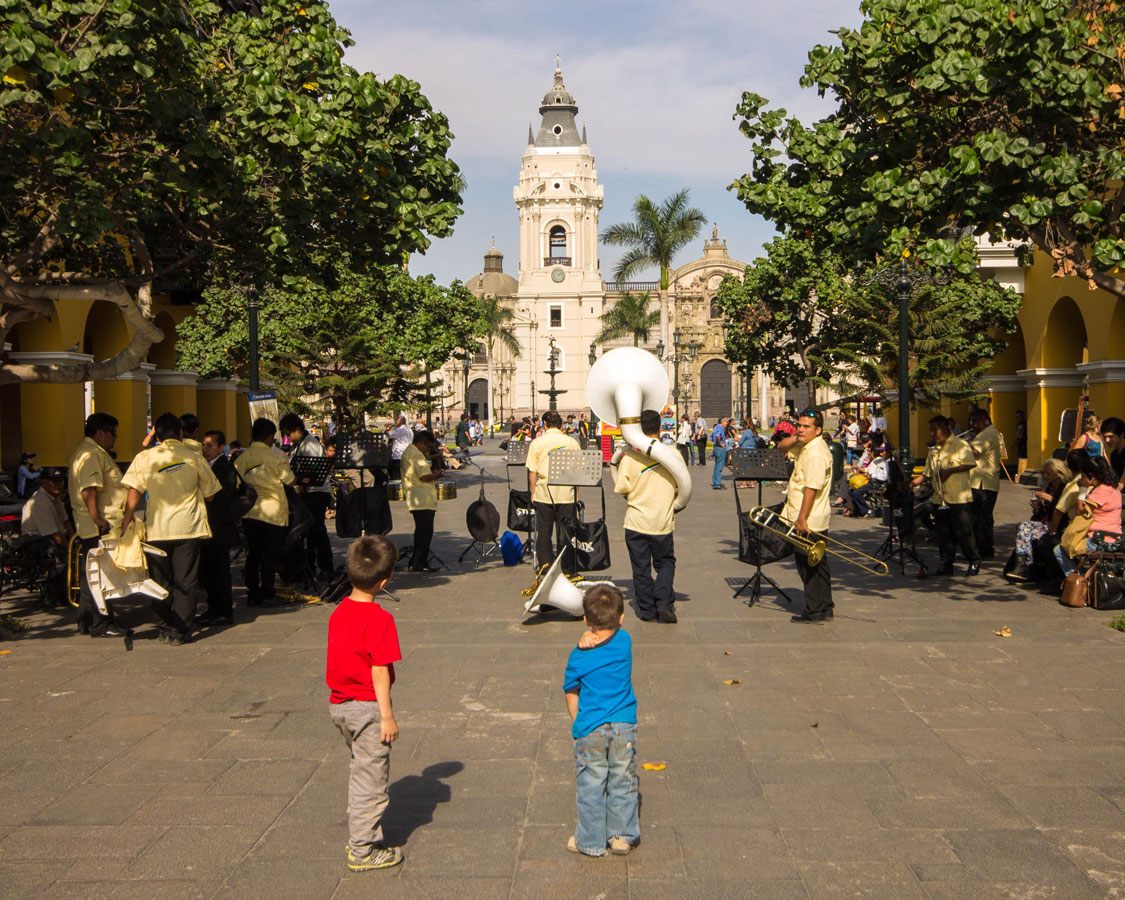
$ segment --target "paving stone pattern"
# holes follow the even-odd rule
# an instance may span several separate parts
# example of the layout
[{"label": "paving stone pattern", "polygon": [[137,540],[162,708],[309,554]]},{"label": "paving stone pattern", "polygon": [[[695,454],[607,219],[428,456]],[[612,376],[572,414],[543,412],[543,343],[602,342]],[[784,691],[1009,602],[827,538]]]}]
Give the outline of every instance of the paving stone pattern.
[{"label": "paving stone pattern", "polygon": [[[392,586],[403,602],[386,602],[397,618],[404,654],[393,696],[402,734],[392,753],[388,840],[405,846],[406,864],[392,871],[354,874],[344,868],[346,751],[328,719],[323,664],[329,606],[313,605],[238,612],[239,624],[177,649],[159,644],[144,606],[126,603],[124,619],[140,629],[134,646],[76,636],[69,619],[14,597],[0,604],[33,626],[0,661],[0,896],[64,898],[498,898],[871,898],[959,900],[1125,897],[1125,705],[1120,675],[1124,635],[1106,627],[1111,614],[1063,609],[1049,597],[1003,584],[998,558],[977,579],[876,578],[833,562],[838,618],[824,625],[795,625],[772,594],[754,609],[733,598],[728,581],[751,571],[737,562],[733,492],[708,489],[709,468],[693,468],[697,497],[678,522],[678,626],[625,621],[634,639],[640,761],[665,763],[661,771],[642,771],[642,844],[629,857],[579,858],[564,849],[575,818],[572,745],[560,686],[563,664],[582,627],[559,613],[524,619],[520,592],[531,580],[530,565],[504,569],[495,555],[477,570],[453,562],[467,543],[463,510],[477,495],[471,477],[460,474],[461,496],[438,510],[436,550],[454,569],[434,576],[402,574]],[[622,502],[609,494],[614,579],[628,591],[631,580],[621,534]],[[884,536],[877,522],[834,519],[834,533],[872,550]],[[997,517],[1010,524],[1026,511],[1026,489],[1005,485]],[[507,491],[499,458],[487,456],[489,497],[504,511]],[[790,562],[768,568],[800,606],[800,585]],[[409,515],[395,503],[396,542],[408,543]],[[999,528],[1002,558],[1011,546],[1013,526]],[[595,491],[586,490],[590,512],[601,506]]]}]

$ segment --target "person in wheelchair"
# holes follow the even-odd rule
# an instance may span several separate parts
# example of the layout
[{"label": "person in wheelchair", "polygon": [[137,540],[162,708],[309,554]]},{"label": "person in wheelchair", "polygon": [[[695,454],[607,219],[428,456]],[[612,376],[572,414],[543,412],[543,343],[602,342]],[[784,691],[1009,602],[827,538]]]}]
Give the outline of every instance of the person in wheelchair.
[{"label": "person in wheelchair", "polygon": [[[871,513],[869,494],[884,490],[889,477],[889,454],[885,445],[869,448],[870,456],[849,479],[849,497],[854,510],[854,517],[865,518]],[[851,479],[855,479],[855,487],[851,486]]]},{"label": "person in wheelchair", "polygon": [[54,606],[65,602],[66,586],[66,557],[70,538],[74,532],[74,528],[67,515],[62,498],[66,480],[66,470],[58,467],[49,467],[41,470],[38,488],[23,508],[21,523],[22,543],[29,545],[37,541],[44,543],[53,563],[43,585],[44,598]]}]

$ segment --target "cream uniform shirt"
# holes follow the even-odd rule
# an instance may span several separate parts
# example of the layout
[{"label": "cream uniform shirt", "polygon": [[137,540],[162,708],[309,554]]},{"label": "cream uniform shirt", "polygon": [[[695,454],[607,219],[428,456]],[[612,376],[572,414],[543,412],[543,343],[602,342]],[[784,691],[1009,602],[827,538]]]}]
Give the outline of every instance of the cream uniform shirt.
[{"label": "cream uniform shirt", "polygon": [[145,515],[146,541],[168,541],[210,538],[211,534],[204,499],[219,493],[221,486],[203,457],[180,440],[171,439],[137,454],[121,482],[124,486],[149,495]]},{"label": "cream uniform shirt", "polygon": [[674,528],[674,518],[673,505],[678,492],[675,479],[662,465],[630,447],[613,470],[615,485],[615,493],[626,495],[628,504],[624,519],[624,527],[628,530],[654,535],[664,535],[672,532]]},{"label": "cream uniform shirt", "polygon": [[404,495],[409,510],[435,510],[437,506],[437,490],[435,481],[421,481],[423,476],[432,474],[432,463],[413,442],[403,452],[401,459],[401,476]]},{"label": "cream uniform shirt", "polygon": [[574,487],[565,486],[550,487],[547,480],[550,454],[560,448],[579,450],[580,446],[574,438],[564,434],[557,428],[548,428],[545,433],[531,442],[525,464],[528,470],[537,473],[537,480],[532,501],[550,504],[566,504],[573,503],[575,499]]},{"label": "cream uniform shirt", "polygon": [[124,515],[124,504],[129,492],[122,485],[122,474],[116,463],[102,447],[92,437],[87,437],[79,445],[70,461],[68,487],[77,532],[80,538],[87,539],[97,537],[99,533],[81,495],[84,489],[92,487],[97,488],[96,507],[100,516],[110,523],[112,535],[118,532]]},{"label": "cream uniform shirt", "polygon": [[41,486],[23,507],[21,517],[21,531],[23,535],[51,536],[60,533],[66,536],[68,529],[67,519],[61,496],[55,498]]},{"label": "cream uniform shirt", "polygon": [[818,435],[803,446],[798,444],[791,453],[794,458],[794,468],[788,483],[785,505],[781,515],[791,523],[796,522],[803,504],[805,490],[810,488],[816,491],[811,509],[807,518],[809,529],[823,533],[829,529],[831,515],[830,497],[831,493],[833,462],[831,452],[826,441]]},{"label": "cream uniform shirt", "polygon": [[942,486],[938,473],[939,469],[944,470],[963,465],[975,466],[977,461],[968,442],[952,434],[938,452],[931,451],[928,456],[924,472],[925,476],[930,478],[934,493],[933,496],[940,505],[943,498],[946,505],[972,503],[970,470],[956,473],[949,476]]},{"label": "cream uniform shirt", "polygon": [[261,521],[267,524],[282,526],[288,525],[289,516],[288,501],[283,487],[295,482],[295,477],[284,455],[261,442],[252,442],[235,462],[235,467],[244,480],[256,489],[257,501],[244,517]]},{"label": "cream uniform shirt", "polygon": [[980,452],[980,456],[976,458],[976,468],[970,471],[970,482],[971,488],[998,492],[1000,483],[1000,464],[1003,453],[1003,438],[995,424],[991,424],[973,438],[971,442],[972,448]]}]

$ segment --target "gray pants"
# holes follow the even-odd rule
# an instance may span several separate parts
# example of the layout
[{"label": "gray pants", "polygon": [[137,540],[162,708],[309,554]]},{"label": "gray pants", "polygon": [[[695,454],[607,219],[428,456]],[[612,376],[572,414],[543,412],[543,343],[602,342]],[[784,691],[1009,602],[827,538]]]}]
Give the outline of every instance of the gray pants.
[{"label": "gray pants", "polygon": [[348,795],[349,846],[356,856],[366,856],[373,844],[381,844],[383,840],[381,820],[389,802],[388,791],[390,745],[381,742],[380,711],[377,701],[353,701],[331,705],[331,720],[343,735],[351,753]]}]

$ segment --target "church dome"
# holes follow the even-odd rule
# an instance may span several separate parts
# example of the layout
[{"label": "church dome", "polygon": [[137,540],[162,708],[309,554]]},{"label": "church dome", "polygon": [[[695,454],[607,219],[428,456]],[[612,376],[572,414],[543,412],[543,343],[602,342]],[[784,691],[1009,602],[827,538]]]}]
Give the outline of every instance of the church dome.
[{"label": "church dome", "polygon": [[573,96],[565,87],[561,70],[557,67],[554,74],[554,81],[551,89],[544,96],[540,108],[540,113],[544,114],[549,110],[565,107],[573,109],[576,113],[577,109],[576,101]]},{"label": "church dome", "polygon": [[473,295],[482,298],[486,296],[509,297],[514,297],[518,289],[518,283],[515,278],[502,272],[503,254],[494,246],[484,254],[484,271],[466,280],[465,285]]},{"label": "church dome", "polygon": [[580,147],[584,142],[580,136],[574,120],[578,110],[574,97],[565,87],[560,63],[557,57],[553,85],[544,96],[539,111],[542,117],[541,127],[537,136],[534,140],[534,146],[541,148],[561,148]]}]

